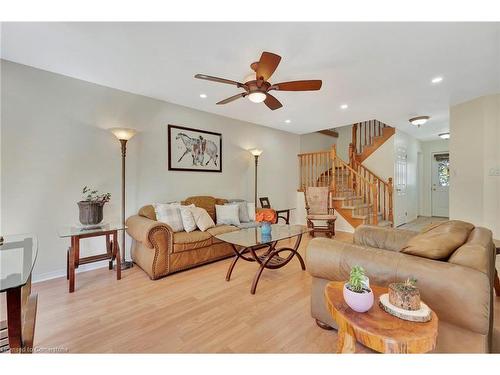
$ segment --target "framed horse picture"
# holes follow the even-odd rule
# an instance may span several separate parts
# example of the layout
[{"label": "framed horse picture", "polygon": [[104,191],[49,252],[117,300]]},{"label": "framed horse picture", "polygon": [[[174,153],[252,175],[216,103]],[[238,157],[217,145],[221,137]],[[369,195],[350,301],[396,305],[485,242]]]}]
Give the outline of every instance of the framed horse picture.
[{"label": "framed horse picture", "polygon": [[168,169],[176,171],[220,172],[222,172],[222,134],[198,129],[190,128],[168,124]]}]

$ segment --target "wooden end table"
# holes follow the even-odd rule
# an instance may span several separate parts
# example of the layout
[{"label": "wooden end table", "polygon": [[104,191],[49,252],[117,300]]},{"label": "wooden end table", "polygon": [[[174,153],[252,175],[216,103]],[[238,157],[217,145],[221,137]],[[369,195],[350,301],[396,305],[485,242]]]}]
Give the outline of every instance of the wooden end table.
[{"label": "wooden end table", "polygon": [[[116,272],[117,280],[121,279],[121,265],[120,252],[118,242],[118,231],[127,229],[121,225],[104,224],[90,227],[64,227],[59,229],[59,237],[64,238],[71,237],[71,244],[67,252],[67,280],[69,280],[69,292],[73,293],[75,289],[75,271],[80,265],[105,260],[109,260],[109,270],[113,270],[113,261],[116,260]],[[98,237],[105,236],[106,242],[106,253],[80,258],[80,240],[86,238]]]},{"label": "wooden end table", "polygon": [[378,304],[379,296],[388,292],[387,288],[376,286],[371,286],[375,299],[374,305],[368,312],[362,313],[355,312],[344,302],[343,293],[344,282],[329,282],[325,289],[325,300],[329,311],[338,325],[338,336],[337,353],[355,353],[355,347],[356,341],[373,350],[382,353],[425,353],[435,349],[438,330],[438,317],[433,311],[431,321],[425,323],[402,320],[382,310]]}]

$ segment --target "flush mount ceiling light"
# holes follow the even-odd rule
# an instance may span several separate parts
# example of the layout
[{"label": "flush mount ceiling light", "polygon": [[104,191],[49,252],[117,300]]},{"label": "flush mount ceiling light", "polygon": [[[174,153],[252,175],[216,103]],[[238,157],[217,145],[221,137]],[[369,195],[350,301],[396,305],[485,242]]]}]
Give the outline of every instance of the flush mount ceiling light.
[{"label": "flush mount ceiling light", "polygon": [[287,119],[288,120],[283,121],[288,124],[289,123],[291,123],[291,120]]},{"label": "flush mount ceiling light", "polygon": [[204,99],[208,97],[207,96],[206,94],[200,94],[200,96],[199,94],[200,98]]},{"label": "flush mount ceiling light", "polygon": [[450,137],[450,133],[448,132],[444,133],[439,134],[439,137],[443,139],[449,139]]},{"label": "flush mount ceiling light", "polygon": [[348,105],[347,104],[343,104],[339,107],[344,110],[348,108]]},{"label": "flush mount ceiling light", "polygon": [[418,127],[425,124],[430,118],[430,116],[417,116],[419,117],[410,118],[409,121],[412,125],[414,125]]},{"label": "flush mount ceiling light", "polygon": [[437,84],[443,81],[443,77],[439,76],[434,78],[430,81],[434,84]]}]

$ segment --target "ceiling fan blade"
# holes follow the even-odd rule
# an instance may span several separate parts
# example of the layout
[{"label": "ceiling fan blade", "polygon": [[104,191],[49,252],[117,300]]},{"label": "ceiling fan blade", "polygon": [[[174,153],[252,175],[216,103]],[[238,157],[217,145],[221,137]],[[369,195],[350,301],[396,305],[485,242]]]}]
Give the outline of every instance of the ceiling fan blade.
[{"label": "ceiling fan blade", "polygon": [[282,106],[282,105],[278,100],[278,99],[268,93],[266,95],[266,99],[264,102],[271,110],[275,110],[281,108]]},{"label": "ceiling fan blade", "polygon": [[242,97],[246,96],[246,93],[240,93],[236,95],[235,95],[223,100],[216,103],[216,104],[220,105],[221,104],[226,104]]},{"label": "ceiling fan blade", "polygon": [[238,87],[245,87],[245,85],[241,83],[235,81],[217,77],[207,75],[203,74],[197,74],[193,77],[200,79],[222,83],[235,85]]},{"label": "ceiling fan blade", "polygon": [[269,52],[263,52],[257,66],[256,75],[257,80],[262,79],[266,81],[269,79],[276,69],[280,62],[281,58],[280,56]]},{"label": "ceiling fan blade", "polygon": [[322,80],[302,80],[300,81],[293,81],[274,84],[268,90],[291,91],[306,91],[319,90],[322,85]]}]

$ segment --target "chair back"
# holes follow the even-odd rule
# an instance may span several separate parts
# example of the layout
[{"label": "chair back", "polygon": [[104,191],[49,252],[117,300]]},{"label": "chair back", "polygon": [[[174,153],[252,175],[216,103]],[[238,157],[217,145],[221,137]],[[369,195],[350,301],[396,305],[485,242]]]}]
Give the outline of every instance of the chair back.
[{"label": "chair back", "polygon": [[262,208],[271,208],[270,202],[268,197],[261,197],[259,198],[260,202]]},{"label": "chair back", "polygon": [[329,187],[306,187],[305,196],[306,203],[306,207],[308,207],[308,214],[329,214]]}]

